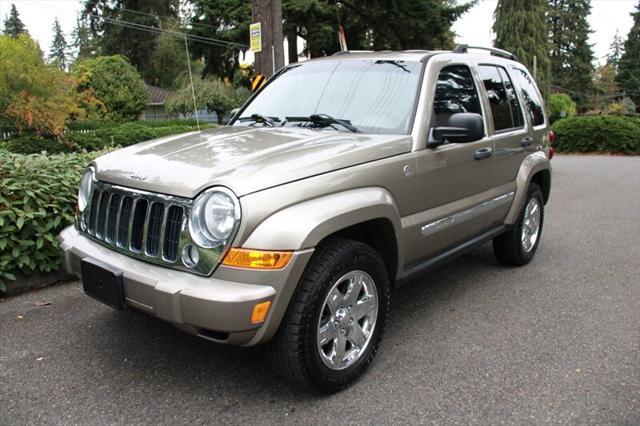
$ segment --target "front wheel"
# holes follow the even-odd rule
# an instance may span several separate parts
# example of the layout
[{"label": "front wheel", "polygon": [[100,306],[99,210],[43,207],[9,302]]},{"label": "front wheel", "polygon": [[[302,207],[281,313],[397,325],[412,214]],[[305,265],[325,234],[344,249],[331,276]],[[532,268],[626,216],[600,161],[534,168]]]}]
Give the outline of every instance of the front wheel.
[{"label": "front wheel", "polygon": [[521,266],[529,263],[534,256],[540,241],[544,216],[544,199],[540,188],[536,183],[531,183],[528,189],[526,198],[521,210],[516,224],[507,232],[495,238],[493,241],[494,252],[498,260],[502,263],[510,265]]},{"label": "front wheel", "polygon": [[276,369],[285,378],[305,388],[326,393],[337,391],[347,386],[362,374],[370,364],[377,350],[383,331],[389,307],[390,282],[383,260],[377,252],[370,247],[357,241],[334,239],[320,245],[310,261],[289,306],[279,330],[269,348],[270,358]]}]

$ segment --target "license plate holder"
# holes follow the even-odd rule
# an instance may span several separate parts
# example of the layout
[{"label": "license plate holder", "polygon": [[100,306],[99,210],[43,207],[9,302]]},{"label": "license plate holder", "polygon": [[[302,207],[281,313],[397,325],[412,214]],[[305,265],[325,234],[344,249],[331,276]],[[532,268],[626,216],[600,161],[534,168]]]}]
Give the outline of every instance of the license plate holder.
[{"label": "license plate holder", "polygon": [[123,284],[123,274],[120,270],[93,258],[86,258],[81,261],[81,267],[82,283],[85,294],[115,309],[121,310],[125,307]]}]

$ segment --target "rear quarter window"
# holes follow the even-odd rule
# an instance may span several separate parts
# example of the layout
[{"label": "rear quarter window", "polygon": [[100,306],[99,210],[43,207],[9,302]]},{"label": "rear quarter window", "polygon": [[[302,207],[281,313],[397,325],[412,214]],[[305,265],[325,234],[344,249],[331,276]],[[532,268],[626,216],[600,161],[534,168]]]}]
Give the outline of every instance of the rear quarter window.
[{"label": "rear quarter window", "polygon": [[531,76],[525,71],[518,68],[514,68],[512,73],[517,81],[530,114],[533,126],[543,125],[545,121],[543,108],[540,94]]}]

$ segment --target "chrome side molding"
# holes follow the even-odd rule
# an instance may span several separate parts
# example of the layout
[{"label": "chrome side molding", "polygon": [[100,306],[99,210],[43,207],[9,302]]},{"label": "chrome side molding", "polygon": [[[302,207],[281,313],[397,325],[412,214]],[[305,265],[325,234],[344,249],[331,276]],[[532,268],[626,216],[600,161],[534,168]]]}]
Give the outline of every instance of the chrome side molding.
[{"label": "chrome side molding", "polygon": [[455,214],[438,220],[434,222],[426,224],[421,227],[421,236],[425,237],[441,231],[476,217],[492,209],[509,202],[514,198],[515,192],[511,192],[498,197],[497,197]]}]

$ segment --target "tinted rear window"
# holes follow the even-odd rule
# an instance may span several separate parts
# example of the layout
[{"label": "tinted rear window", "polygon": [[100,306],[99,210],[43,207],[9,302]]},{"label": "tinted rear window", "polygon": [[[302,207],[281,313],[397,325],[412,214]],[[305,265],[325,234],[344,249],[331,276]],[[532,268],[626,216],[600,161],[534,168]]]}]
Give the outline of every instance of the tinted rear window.
[{"label": "tinted rear window", "polygon": [[525,71],[516,67],[513,72],[522,92],[523,97],[526,103],[534,126],[536,126],[544,124],[544,115],[541,98],[534,82],[530,75]]}]

